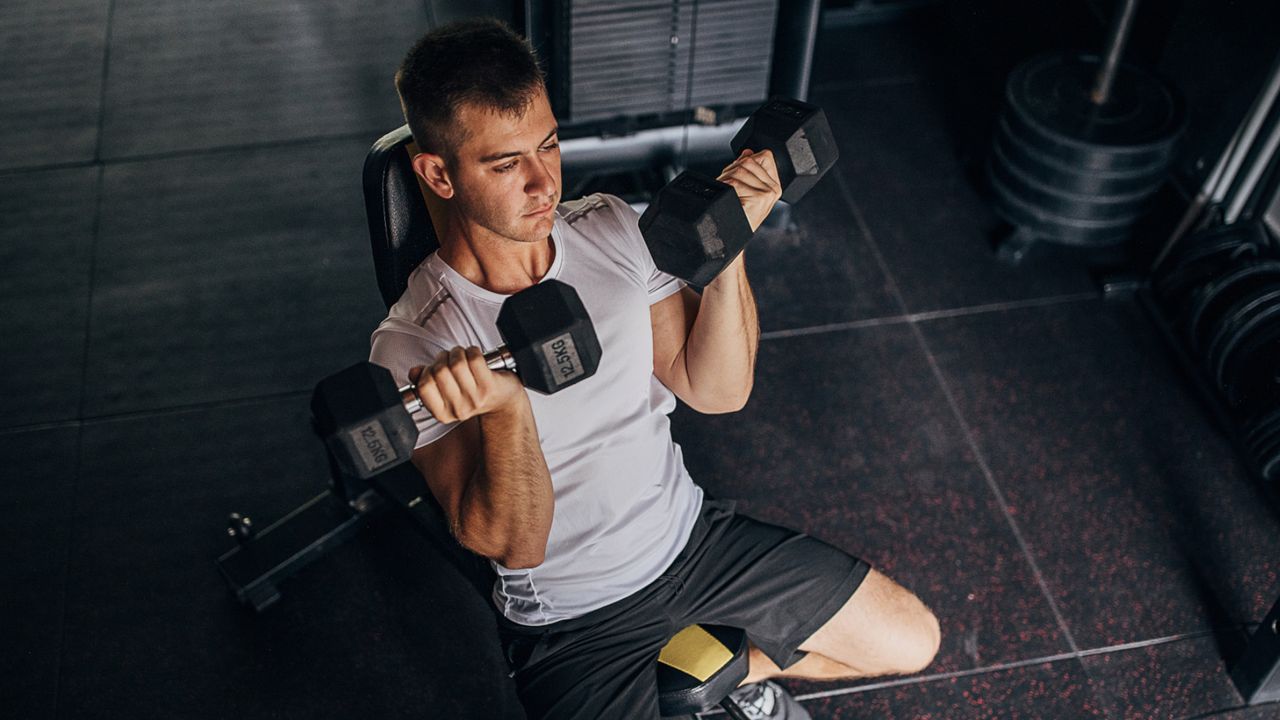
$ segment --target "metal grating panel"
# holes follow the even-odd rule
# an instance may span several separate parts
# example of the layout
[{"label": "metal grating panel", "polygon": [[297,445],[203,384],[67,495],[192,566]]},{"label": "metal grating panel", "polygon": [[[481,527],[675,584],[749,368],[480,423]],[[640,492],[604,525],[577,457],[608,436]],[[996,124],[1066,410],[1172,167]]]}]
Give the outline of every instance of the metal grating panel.
[{"label": "metal grating panel", "polygon": [[590,0],[574,3],[568,14],[569,60],[569,117],[574,122],[687,110],[699,106],[717,106],[764,101],[768,92],[778,0]]}]

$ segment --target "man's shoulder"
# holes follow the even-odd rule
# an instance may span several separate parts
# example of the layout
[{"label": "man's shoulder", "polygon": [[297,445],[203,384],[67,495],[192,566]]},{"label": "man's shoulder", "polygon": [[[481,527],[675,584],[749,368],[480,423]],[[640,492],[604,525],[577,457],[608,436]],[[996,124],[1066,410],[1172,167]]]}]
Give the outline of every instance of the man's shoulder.
[{"label": "man's shoulder", "polygon": [[408,276],[406,288],[399,299],[388,309],[388,313],[374,333],[391,331],[423,336],[428,335],[427,328],[434,315],[438,313],[449,296],[449,291],[438,271],[433,273],[433,261],[435,257],[434,251]]},{"label": "man's shoulder", "polygon": [[429,363],[437,353],[455,346],[483,345],[483,339],[472,336],[471,325],[457,306],[458,302],[436,268],[431,265],[429,256],[410,276],[404,293],[389,309],[387,315],[374,330],[371,336],[370,360],[391,370],[398,383],[405,380],[409,368]]},{"label": "man's shoulder", "polygon": [[605,193],[598,193],[560,204],[560,217],[566,229],[590,239],[594,248],[616,258],[632,258],[643,243],[638,230],[636,211],[622,199]]},{"label": "man's shoulder", "polygon": [[573,200],[562,202],[559,207],[559,214],[562,220],[570,226],[591,225],[599,223],[621,224],[627,215],[635,212],[623,200],[615,196],[603,193],[596,193]]}]

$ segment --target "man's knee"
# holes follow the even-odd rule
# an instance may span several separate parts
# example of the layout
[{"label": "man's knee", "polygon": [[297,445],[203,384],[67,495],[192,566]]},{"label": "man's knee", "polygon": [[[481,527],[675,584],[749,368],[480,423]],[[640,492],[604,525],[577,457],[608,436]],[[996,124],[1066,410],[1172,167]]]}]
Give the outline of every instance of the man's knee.
[{"label": "man's knee", "polygon": [[891,625],[887,632],[894,647],[889,654],[896,666],[889,671],[896,674],[913,674],[923,671],[933,662],[940,648],[941,638],[940,624],[935,614],[913,593],[882,576],[879,578],[891,588],[884,599],[889,606],[886,612],[887,618]]},{"label": "man's knee", "polygon": [[913,674],[925,670],[935,659],[941,643],[941,632],[938,618],[920,602],[918,609],[912,615],[910,620],[902,628],[903,643],[902,652],[902,667],[897,672],[903,674]]},{"label": "man's knee", "polygon": [[873,569],[844,607],[802,648],[815,650],[854,668],[867,675],[912,674],[922,671],[932,663],[939,649],[941,638],[940,625],[935,615],[912,593]]}]

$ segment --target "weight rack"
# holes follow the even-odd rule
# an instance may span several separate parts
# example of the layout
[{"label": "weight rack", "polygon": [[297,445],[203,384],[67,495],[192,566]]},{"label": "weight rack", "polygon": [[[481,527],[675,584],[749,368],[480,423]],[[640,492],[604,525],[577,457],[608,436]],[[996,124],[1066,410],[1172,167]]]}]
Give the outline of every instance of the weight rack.
[{"label": "weight rack", "polygon": [[[1176,362],[1231,443],[1237,456],[1243,460],[1250,476],[1261,482],[1273,508],[1280,508],[1280,494],[1273,485],[1264,481],[1261,469],[1243,443],[1241,428],[1209,381],[1201,364],[1187,351],[1175,329],[1169,321],[1150,288],[1141,288],[1136,295],[1137,302],[1164,340]],[[1259,626],[1251,633],[1243,653],[1229,668],[1230,677],[1249,706],[1280,701],[1280,596]]]},{"label": "weight rack", "polygon": [[[1149,276],[1154,276],[1172,251],[1197,225],[1206,226],[1215,220],[1224,226],[1247,220],[1261,223],[1268,197],[1280,198],[1280,174],[1275,154],[1276,139],[1280,137],[1280,118],[1272,118],[1275,101],[1280,94],[1280,60],[1278,56],[1257,98],[1199,192],[1191,200],[1180,222],[1154,260]],[[1264,471],[1245,442],[1244,422],[1231,412],[1204,364],[1185,346],[1172,320],[1167,316],[1149,281],[1138,286],[1135,298],[1161,336],[1178,365],[1241,460],[1251,478],[1260,483],[1272,510],[1280,509],[1280,490],[1266,479]],[[1249,706],[1280,701],[1280,598],[1276,600],[1259,626],[1251,632],[1244,650],[1228,667],[1231,679]],[[1263,223],[1263,231],[1271,235],[1271,242],[1280,242],[1274,230]],[[1269,186],[1268,191],[1261,191],[1260,184]],[[1264,131],[1270,117],[1270,131]]]}]

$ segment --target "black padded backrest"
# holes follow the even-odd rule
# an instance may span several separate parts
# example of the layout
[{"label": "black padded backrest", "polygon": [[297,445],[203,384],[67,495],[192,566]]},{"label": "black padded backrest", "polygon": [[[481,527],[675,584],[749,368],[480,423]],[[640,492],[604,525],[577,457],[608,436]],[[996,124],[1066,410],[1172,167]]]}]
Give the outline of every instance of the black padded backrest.
[{"label": "black padded backrest", "polygon": [[366,158],[363,170],[363,187],[377,282],[385,304],[389,309],[405,291],[408,277],[421,261],[438,247],[438,241],[406,148],[413,140],[407,125],[386,134],[373,145]]}]

